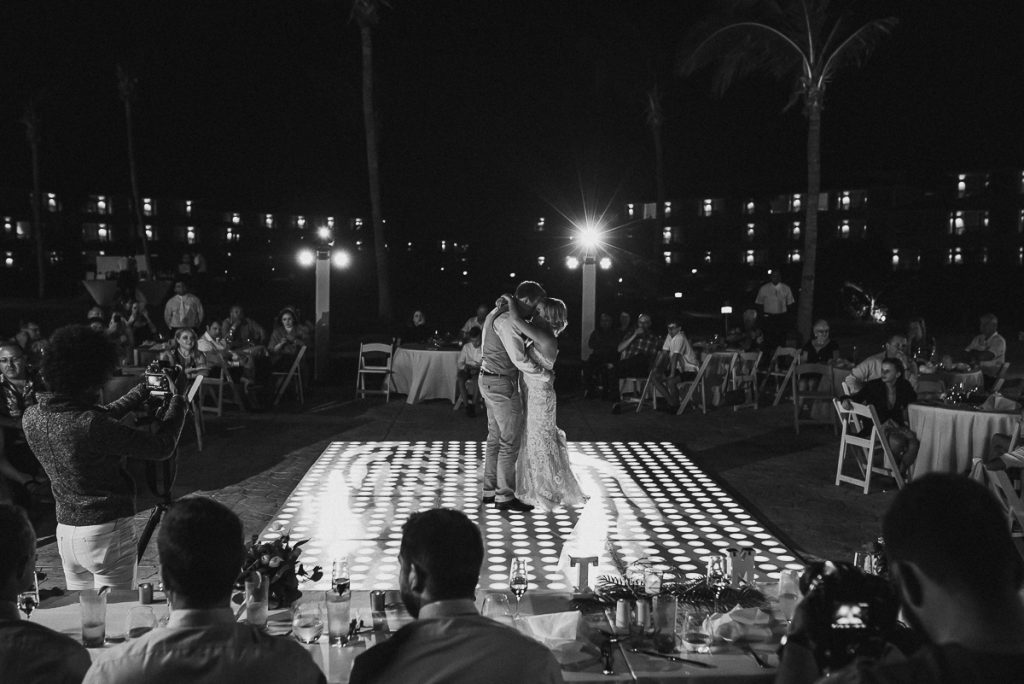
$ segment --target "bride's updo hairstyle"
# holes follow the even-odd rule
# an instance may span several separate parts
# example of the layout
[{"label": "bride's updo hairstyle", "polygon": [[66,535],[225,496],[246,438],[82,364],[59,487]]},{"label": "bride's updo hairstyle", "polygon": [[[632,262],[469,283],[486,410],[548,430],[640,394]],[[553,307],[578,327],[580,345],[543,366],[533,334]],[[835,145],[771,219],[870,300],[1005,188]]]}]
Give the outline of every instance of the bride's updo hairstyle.
[{"label": "bride's updo hairstyle", "polygon": [[567,309],[564,301],[556,298],[545,298],[539,303],[537,311],[551,326],[553,331],[557,336],[568,325],[567,316]]}]

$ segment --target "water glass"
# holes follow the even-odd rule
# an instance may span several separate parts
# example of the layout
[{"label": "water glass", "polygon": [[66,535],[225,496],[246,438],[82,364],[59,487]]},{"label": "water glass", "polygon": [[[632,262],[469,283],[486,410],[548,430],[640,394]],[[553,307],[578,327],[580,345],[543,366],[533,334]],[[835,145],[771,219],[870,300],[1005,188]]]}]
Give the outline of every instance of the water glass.
[{"label": "water glass", "polygon": [[246,623],[265,630],[268,618],[268,607],[269,579],[259,573],[255,573],[245,580]]},{"label": "water glass", "polygon": [[350,627],[351,603],[351,592],[345,592],[340,594],[332,591],[327,593],[326,597],[329,643],[335,645],[342,645],[346,642]]},{"label": "water glass", "polygon": [[385,607],[385,615],[387,622],[388,630],[393,633],[399,630],[406,625],[412,622],[413,619],[403,602],[389,603]]},{"label": "water glass", "polygon": [[324,618],[321,603],[317,600],[300,601],[293,606],[292,613],[292,632],[296,639],[304,643],[308,644],[317,642],[322,635]]},{"label": "water glass", "polygon": [[498,622],[511,625],[512,623],[512,614],[507,595],[503,592],[492,592],[487,593],[484,598],[481,611],[482,615]]},{"label": "water glass", "polygon": [[703,654],[709,654],[712,638],[706,626],[708,615],[706,611],[692,608],[688,608],[684,614],[682,634],[682,646],[687,652]]},{"label": "water glass", "polygon": [[83,644],[90,648],[104,646],[106,630],[106,592],[101,592],[95,589],[87,589],[81,591],[79,596],[81,608],[82,638]]},{"label": "water glass", "polygon": [[653,629],[653,639],[655,648],[658,652],[665,653],[673,652],[676,648],[676,626],[678,605],[675,597],[668,595],[654,596]]},{"label": "water glass", "polygon": [[125,624],[125,634],[129,640],[137,638],[156,628],[157,624],[157,619],[153,609],[149,606],[134,606],[129,610]]},{"label": "water glass", "polygon": [[335,593],[343,593],[350,590],[351,581],[351,577],[348,560],[346,559],[337,559],[332,562],[332,588]]}]

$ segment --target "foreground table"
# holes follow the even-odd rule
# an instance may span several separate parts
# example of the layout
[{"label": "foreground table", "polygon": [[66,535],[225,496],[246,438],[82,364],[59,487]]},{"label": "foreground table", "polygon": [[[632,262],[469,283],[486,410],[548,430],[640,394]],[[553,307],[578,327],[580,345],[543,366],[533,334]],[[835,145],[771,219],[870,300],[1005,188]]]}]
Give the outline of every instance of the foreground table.
[{"label": "foreground table", "polygon": [[[752,658],[729,646],[718,647],[709,655],[681,654],[686,658],[707,663],[713,668],[704,668],[632,652],[621,644],[613,645],[613,675],[603,674],[603,664],[598,655],[598,647],[609,628],[606,616],[599,613],[581,617],[577,645],[555,651],[563,665],[563,676],[566,682],[638,682],[671,684],[677,682],[707,682],[715,684],[771,682],[775,670],[759,668]],[[306,649],[331,683],[346,684],[356,657],[379,640],[389,638],[387,632],[363,632],[352,646],[329,645],[325,627],[324,634],[317,643],[306,645]],[[64,596],[46,600],[32,615],[32,621],[48,627],[77,640],[82,638],[78,592],[69,592]],[[525,616],[572,610],[569,595],[563,592],[533,591],[523,598],[521,612]],[[107,603],[107,635],[122,634],[129,608],[139,605],[135,591],[110,591]],[[350,615],[372,625],[369,591],[354,591]],[[286,634],[290,626],[290,614],[287,608],[270,612],[268,627],[271,633]],[[162,595],[157,593],[151,606],[159,619],[167,616],[168,608]],[[117,644],[107,643],[103,648],[88,649],[93,660],[105,657]],[[304,599],[316,598],[324,592],[304,591]],[[482,602],[484,591],[478,594],[478,606]]]},{"label": "foreground table", "polygon": [[996,433],[1010,434],[1013,429],[1018,413],[999,412],[916,403],[909,406],[910,428],[916,433],[920,442],[920,450],[914,469],[914,479],[931,472],[963,474],[970,470],[972,458],[983,458],[988,449],[991,436]]},{"label": "foreground table", "polygon": [[456,383],[458,350],[442,350],[426,348],[401,347],[395,351],[392,367],[395,390],[400,394],[407,394],[407,404],[413,404],[430,399],[446,399],[454,404],[456,396]]}]

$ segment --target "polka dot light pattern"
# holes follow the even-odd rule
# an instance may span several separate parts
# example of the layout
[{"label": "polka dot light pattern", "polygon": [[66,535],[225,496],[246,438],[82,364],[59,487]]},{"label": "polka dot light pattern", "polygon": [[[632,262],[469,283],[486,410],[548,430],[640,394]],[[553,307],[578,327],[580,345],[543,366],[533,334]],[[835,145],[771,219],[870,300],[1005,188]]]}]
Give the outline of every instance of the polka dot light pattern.
[{"label": "polka dot light pattern", "polygon": [[568,445],[575,472],[590,499],[584,507],[527,513],[501,512],[481,505],[477,471],[482,466],[483,444],[474,442],[332,442],[315,462],[260,537],[268,541],[287,529],[295,540],[308,538],[301,561],[307,565],[322,564],[327,575],[319,588],[326,588],[332,559],[349,558],[354,589],[397,588],[401,526],[412,512],[438,507],[461,509],[480,527],[486,550],[480,581],[482,588],[507,588],[509,562],[515,556],[529,557],[532,586],[549,589],[572,589],[578,569],[570,567],[570,556],[598,556],[600,565],[590,575],[618,574],[615,566],[645,558],[668,573],[679,576],[703,574],[707,559],[731,547],[752,549],[759,578],[776,577],[782,568],[802,569],[801,560],[672,443],[606,442],[573,442]]}]

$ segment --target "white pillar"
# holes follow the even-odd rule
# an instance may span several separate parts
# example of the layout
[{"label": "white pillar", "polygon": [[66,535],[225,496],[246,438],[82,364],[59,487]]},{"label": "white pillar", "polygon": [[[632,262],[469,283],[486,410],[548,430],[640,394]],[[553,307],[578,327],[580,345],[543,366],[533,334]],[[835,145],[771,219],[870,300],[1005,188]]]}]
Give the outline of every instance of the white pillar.
[{"label": "white pillar", "polygon": [[329,250],[317,250],[315,269],[316,284],[315,289],[315,352],[314,375],[316,380],[320,381],[325,378],[330,349],[330,278],[331,262]]},{"label": "white pillar", "polygon": [[587,346],[587,342],[591,333],[595,328],[596,292],[596,261],[594,255],[588,253],[583,260],[582,271],[582,294],[581,317],[581,359],[585,361],[589,358],[591,351]]}]

